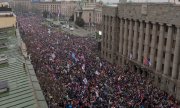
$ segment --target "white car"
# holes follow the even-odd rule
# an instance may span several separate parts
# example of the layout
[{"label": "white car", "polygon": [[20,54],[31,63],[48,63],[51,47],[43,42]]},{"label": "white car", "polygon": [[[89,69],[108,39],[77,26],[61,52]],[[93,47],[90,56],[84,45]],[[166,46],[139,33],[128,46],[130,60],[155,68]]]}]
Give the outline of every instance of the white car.
[{"label": "white car", "polygon": [[69,29],[72,31],[75,29],[72,27]]},{"label": "white car", "polygon": [[66,28],[69,29],[69,25],[66,25]]},{"label": "white car", "polygon": [[66,28],[66,25],[62,25],[63,28]]}]

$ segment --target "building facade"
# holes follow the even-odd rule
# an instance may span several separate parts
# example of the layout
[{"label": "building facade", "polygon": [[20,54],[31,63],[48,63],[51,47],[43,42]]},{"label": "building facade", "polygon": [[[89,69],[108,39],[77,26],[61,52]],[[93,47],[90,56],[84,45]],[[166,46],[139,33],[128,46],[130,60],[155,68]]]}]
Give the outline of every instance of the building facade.
[{"label": "building facade", "polygon": [[62,16],[69,18],[70,17],[74,14],[75,10],[75,9],[78,5],[78,2],[80,1],[76,0],[68,0],[70,1],[63,0],[65,1],[50,2],[40,2],[32,3],[33,7],[38,8],[41,12],[46,11],[53,13],[59,14],[58,13]]},{"label": "building facade", "polygon": [[80,0],[69,0],[53,1],[44,2],[41,0],[31,0],[33,1],[29,0],[12,0],[14,1],[10,3],[12,8],[18,11],[18,12],[21,11],[30,11],[34,9],[34,10],[38,10],[42,12],[45,11],[49,11],[47,12],[58,14],[58,13],[62,16],[64,16],[68,18],[72,16],[74,14],[76,6],[77,8],[79,1]]},{"label": "building facade", "polygon": [[155,85],[161,89],[166,91],[170,94],[174,96],[180,101],[180,39],[180,7],[177,5],[171,4],[143,3],[121,3],[116,6],[107,6],[103,7],[102,20],[102,29],[103,33],[101,49],[101,56],[110,62],[121,65],[128,64],[136,71],[141,73],[148,77],[153,79]]},{"label": "building facade", "polygon": [[53,13],[58,13],[60,11],[61,7],[61,2],[35,2],[37,3],[32,3],[32,6],[35,8],[39,9],[41,12],[46,11]]},{"label": "building facade", "polygon": [[6,2],[4,3],[0,3],[0,30],[1,28],[16,27],[16,17],[14,13],[13,13],[11,8],[10,8],[8,3]]},{"label": "building facade", "polygon": [[174,3],[180,5],[180,0],[170,0],[171,3]]},{"label": "building facade", "polygon": [[[76,21],[76,18],[79,17],[80,17],[83,19],[87,26],[97,26],[97,28],[101,28],[100,25],[101,27],[102,15],[102,11],[103,3],[101,2],[96,2],[96,0],[85,0],[82,2],[82,6],[80,6],[81,8],[76,9],[74,16],[74,21]],[[81,12],[81,16],[80,15]]]},{"label": "building facade", "polygon": [[28,12],[32,7],[31,2],[31,0],[12,0],[14,1],[10,2],[12,8],[18,11],[26,12],[24,11]]}]

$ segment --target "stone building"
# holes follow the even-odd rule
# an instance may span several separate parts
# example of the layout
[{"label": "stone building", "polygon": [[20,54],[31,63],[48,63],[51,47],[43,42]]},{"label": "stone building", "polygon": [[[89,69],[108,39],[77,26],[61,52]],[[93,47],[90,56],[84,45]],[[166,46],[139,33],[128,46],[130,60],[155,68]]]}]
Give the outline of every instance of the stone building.
[{"label": "stone building", "polygon": [[38,8],[41,12],[45,11],[49,11],[49,12],[58,14],[58,13],[62,16],[69,18],[70,17],[74,14],[75,10],[75,9],[78,5],[78,2],[80,1],[76,0],[61,0],[63,1],[49,2],[40,2],[32,3],[32,5],[34,8]]},{"label": "stone building", "polygon": [[46,11],[53,13],[58,13],[60,10],[61,6],[61,2],[35,2],[37,3],[32,3],[32,6],[35,8],[39,9],[41,12]]},{"label": "stone building", "polygon": [[174,3],[180,5],[180,0],[170,0],[171,3]]},{"label": "stone building", "polygon": [[6,3],[0,3],[0,29],[3,28],[16,27],[16,17],[14,13],[13,14],[12,10],[9,6],[9,4],[5,2]]},{"label": "stone building", "polygon": [[98,2],[95,1],[97,0],[82,0],[81,4],[76,10],[74,14],[74,20],[75,22],[77,17],[81,17],[85,22],[87,26],[89,26],[96,25],[98,29],[99,28],[101,27],[102,15],[102,11],[103,3],[102,1]]},{"label": "stone building", "polygon": [[102,39],[101,56],[110,62],[115,63],[121,65],[129,64],[134,70],[141,73],[147,77],[152,78],[156,86],[166,91],[170,94],[174,95],[179,101],[180,99],[180,39],[180,6],[174,4],[162,3],[147,3],[149,4],[143,3],[119,3],[118,6],[104,6],[102,16],[102,27],[103,35]]},{"label": "stone building", "polygon": [[26,12],[30,10],[32,8],[31,1],[32,0],[12,0],[14,1],[10,2],[12,8],[17,10],[18,11]]},{"label": "stone building", "polygon": [[72,16],[74,14],[75,10],[75,9],[78,5],[79,0],[68,0],[54,1],[44,2],[41,0],[31,0],[33,1],[29,0],[14,0],[10,3],[12,8],[18,11],[30,11],[34,9],[35,10],[40,10],[41,12],[46,11],[48,11],[52,13],[58,14],[58,13],[62,16],[64,16],[68,18]]}]

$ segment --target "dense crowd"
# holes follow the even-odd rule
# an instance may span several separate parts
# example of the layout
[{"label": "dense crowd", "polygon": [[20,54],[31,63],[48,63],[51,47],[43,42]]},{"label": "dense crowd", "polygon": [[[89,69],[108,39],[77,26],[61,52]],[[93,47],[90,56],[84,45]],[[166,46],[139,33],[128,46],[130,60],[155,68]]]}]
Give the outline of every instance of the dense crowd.
[{"label": "dense crowd", "polygon": [[148,79],[144,76],[139,73],[134,72],[131,68],[124,70],[123,66],[119,66],[109,63],[98,56],[97,49],[97,43],[94,39],[86,37],[80,37],[68,34],[61,31],[56,31],[55,29],[51,29],[51,33],[48,32],[49,27],[42,25],[41,23],[43,19],[39,16],[34,16],[28,17],[22,16],[18,16],[18,21],[21,34],[23,39],[27,45],[28,53],[30,57],[40,84],[48,104],[49,108],[127,108],[125,107],[134,108],[138,107],[143,108],[178,108],[178,104],[176,100],[165,92],[153,87],[151,79]]}]

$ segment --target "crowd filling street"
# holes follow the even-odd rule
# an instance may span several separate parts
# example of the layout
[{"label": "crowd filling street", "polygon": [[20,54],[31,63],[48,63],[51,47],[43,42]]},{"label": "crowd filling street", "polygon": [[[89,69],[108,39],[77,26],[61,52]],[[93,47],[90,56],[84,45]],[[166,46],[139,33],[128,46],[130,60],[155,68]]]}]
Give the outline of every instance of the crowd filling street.
[{"label": "crowd filling street", "polygon": [[81,37],[66,33],[62,31],[48,30],[50,28],[41,24],[43,18],[40,16],[27,16],[19,15],[17,17],[20,30],[21,36],[27,47],[28,53],[34,68],[41,87],[49,108],[178,108],[178,102],[171,96],[157,88],[152,85],[152,80],[147,78],[143,75],[134,71],[130,67],[124,70],[124,67],[120,65],[111,64],[102,58],[98,54],[98,45],[96,40],[89,37]]}]

